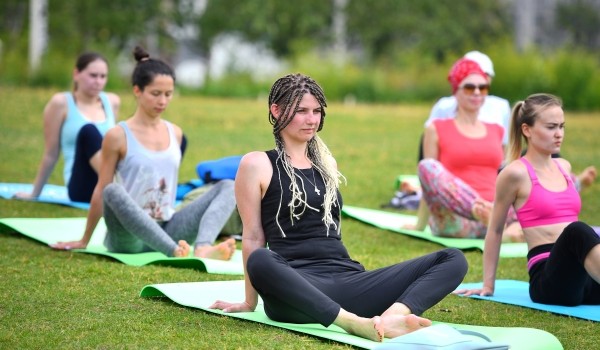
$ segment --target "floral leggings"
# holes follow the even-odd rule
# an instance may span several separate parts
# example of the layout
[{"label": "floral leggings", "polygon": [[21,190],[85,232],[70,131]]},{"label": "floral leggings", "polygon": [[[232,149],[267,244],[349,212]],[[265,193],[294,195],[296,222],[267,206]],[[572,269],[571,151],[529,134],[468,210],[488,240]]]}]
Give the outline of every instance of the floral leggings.
[{"label": "floral leggings", "polygon": [[[421,184],[424,198],[428,206],[430,213],[429,224],[433,234],[437,236],[468,238],[484,238],[488,227],[475,218],[472,213],[473,205],[480,196],[473,188],[447,170],[439,161],[432,159],[423,159],[418,166],[418,174]],[[507,225],[517,221],[516,215],[511,206],[507,219]]]}]

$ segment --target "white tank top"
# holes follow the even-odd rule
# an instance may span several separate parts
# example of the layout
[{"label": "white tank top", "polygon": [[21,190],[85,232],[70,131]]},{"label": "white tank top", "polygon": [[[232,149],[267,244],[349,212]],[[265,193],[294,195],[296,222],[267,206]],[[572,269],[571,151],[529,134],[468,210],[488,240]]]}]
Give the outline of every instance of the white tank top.
[{"label": "white tank top", "polygon": [[167,221],[173,216],[176,196],[179,166],[181,159],[181,152],[172,125],[165,121],[169,134],[169,145],[167,149],[160,151],[149,150],[139,143],[124,121],[117,124],[124,129],[127,143],[127,152],[125,158],[117,164],[115,182],[122,184],[136,203],[156,221]]}]

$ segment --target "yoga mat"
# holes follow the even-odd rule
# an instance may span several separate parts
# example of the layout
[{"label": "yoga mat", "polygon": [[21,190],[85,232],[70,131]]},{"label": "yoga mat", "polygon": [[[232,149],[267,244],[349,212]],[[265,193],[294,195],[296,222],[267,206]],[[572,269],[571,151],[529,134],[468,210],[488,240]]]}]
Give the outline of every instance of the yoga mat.
[{"label": "yoga mat", "polygon": [[[86,249],[76,249],[72,251],[107,256],[127,265],[140,266],[153,264],[158,265],[192,268],[210,273],[220,274],[243,275],[243,266],[241,253],[238,249],[230,261],[225,261],[195,257],[179,258],[168,257],[160,252],[151,252],[131,254],[109,252],[103,244],[106,228],[102,218],[96,228]],[[2,218],[0,223],[26,236],[43,243],[49,244],[61,241],[79,240],[84,232],[86,218]]]},{"label": "yoga mat", "polygon": [[22,192],[31,193],[33,189],[33,184],[13,183],[0,183],[0,197],[6,199],[24,200],[29,201],[69,206],[85,210],[89,209],[89,203],[71,201],[68,196],[68,189],[64,186],[49,184],[45,185],[39,197],[35,199],[19,199],[13,198],[14,194],[18,192]]},{"label": "yoga mat", "polygon": [[[219,310],[207,309],[216,299],[235,302],[244,300],[244,280],[237,281],[221,281],[161,284],[147,285],[140,292],[140,297],[166,297],[178,304],[189,307],[196,308],[213,313],[265,324],[336,341],[367,349],[374,349],[379,343],[349,334],[335,325],[326,328],[318,324],[297,324],[277,322],[271,320],[265,315],[261,299],[254,312],[238,313],[224,313]],[[482,333],[495,342],[510,344],[512,350],[523,349],[562,349],[562,345],[554,335],[538,329],[515,327],[490,327],[453,324],[448,324],[461,329],[470,330]]]},{"label": "yoga mat", "polygon": [[[494,296],[468,296],[471,298],[514,305],[565,315],[593,321],[600,322],[600,305],[581,305],[572,307],[555,305],[551,305],[536,303],[531,300],[528,292],[529,284],[528,282],[512,280],[496,280]],[[483,282],[477,283],[462,283],[457,289],[465,289],[482,288]]]},{"label": "yoga mat", "polygon": [[[344,205],[342,209],[342,213],[357,220],[364,222],[383,229],[431,241],[447,247],[454,247],[462,250],[475,249],[484,250],[484,239],[460,238],[450,238],[434,236],[431,232],[429,226],[423,231],[408,230],[400,228],[403,224],[416,223],[417,216],[378,210],[370,209]],[[503,243],[500,252],[500,256],[505,258],[520,257],[526,257],[527,253],[527,247],[526,243]]]},{"label": "yoga mat", "polygon": [[[89,210],[90,204],[86,202],[79,202],[71,201],[68,196],[68,189],[64,186],[49,184],[45,185],[39,197],[34,199],[18,199],[12,197],[18,192],[32,193],[33,188],[33,184],[15,183],[0,183],[0,198],[11,200],[19,200],[37,202],[51,204],[56,204],[63,205],[86,210]],[[178,196],[182,196],[189,191],[187,184],[178,185]],[[178,199],[176,202],[176,206],[180,204],[182,200]]]},{"label": "yoga mat", "polygon": [[411,174],[401,174],[403,175],[398,175],[395,181],[394,185],[394,189],[399,189],[402,182],[405,181],[411,184],[412,186],[420,188],[421,187],[420,182],[420,181],[417,175]]}]

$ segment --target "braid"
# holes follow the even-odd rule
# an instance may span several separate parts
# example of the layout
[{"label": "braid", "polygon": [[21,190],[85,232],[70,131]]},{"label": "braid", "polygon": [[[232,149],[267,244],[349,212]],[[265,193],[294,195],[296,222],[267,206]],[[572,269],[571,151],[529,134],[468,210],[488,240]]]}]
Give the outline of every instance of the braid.
[{"label": "braid", "polygon": [[[288,205],[292,222],[300,218],[306,209],[319,211],[306,203],[306,198],[301,196],[305,193],[304,188],[304,183],[300,176],[296,175],[290,159],[285,150],[284,143],[281,132],[293,119],[298,109],[299,104],[303,96],[308,93],[314,96],[321,106],[321,119],[317,131],[322,130],[325,116],[326,99],[322,88],[310,77],[300,74],[291,74],[276,80],[269,94],[269,120],[273,127],[276,149],[278,153],[278,161],[282,163],[282,167],[292,181],[289,189],[292,194],[292,199]],[[332,224],[340,235],[340,227],[333,221],[332,207],[339,207],[337,191],[342,180],[346,182],[344,176],[337,170],[331,153],[321,138],[316,135],[308,142],[307,151],[307,157],[312,163],[314,170],[318,171],[322,177],[325,185],[324,210],[323,219],[327,235]],[[277,119],[272,113],[270,107],[274,103],[283,109]],[[298,213],[294,210],[299,207],[303,207]],[[283,230],[281,234],[285,237]],[[279,206],[281,209],[282,202]]]}]

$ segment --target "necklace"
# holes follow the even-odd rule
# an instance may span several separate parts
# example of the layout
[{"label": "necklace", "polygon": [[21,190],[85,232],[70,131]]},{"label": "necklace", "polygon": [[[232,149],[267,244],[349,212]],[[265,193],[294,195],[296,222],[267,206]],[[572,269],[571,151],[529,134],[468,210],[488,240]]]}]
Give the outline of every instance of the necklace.
[{"label": "necklace", "polygon": [[316,184],[316,180],[315,176],[314,169],[312,166],[311,168],[313,180],[315,182],[311,182],[309,178],[301,171],[300,172],[306,179],[308,182],[314,186],[315,193],[320,196],[320,191],[317,186]]}]

